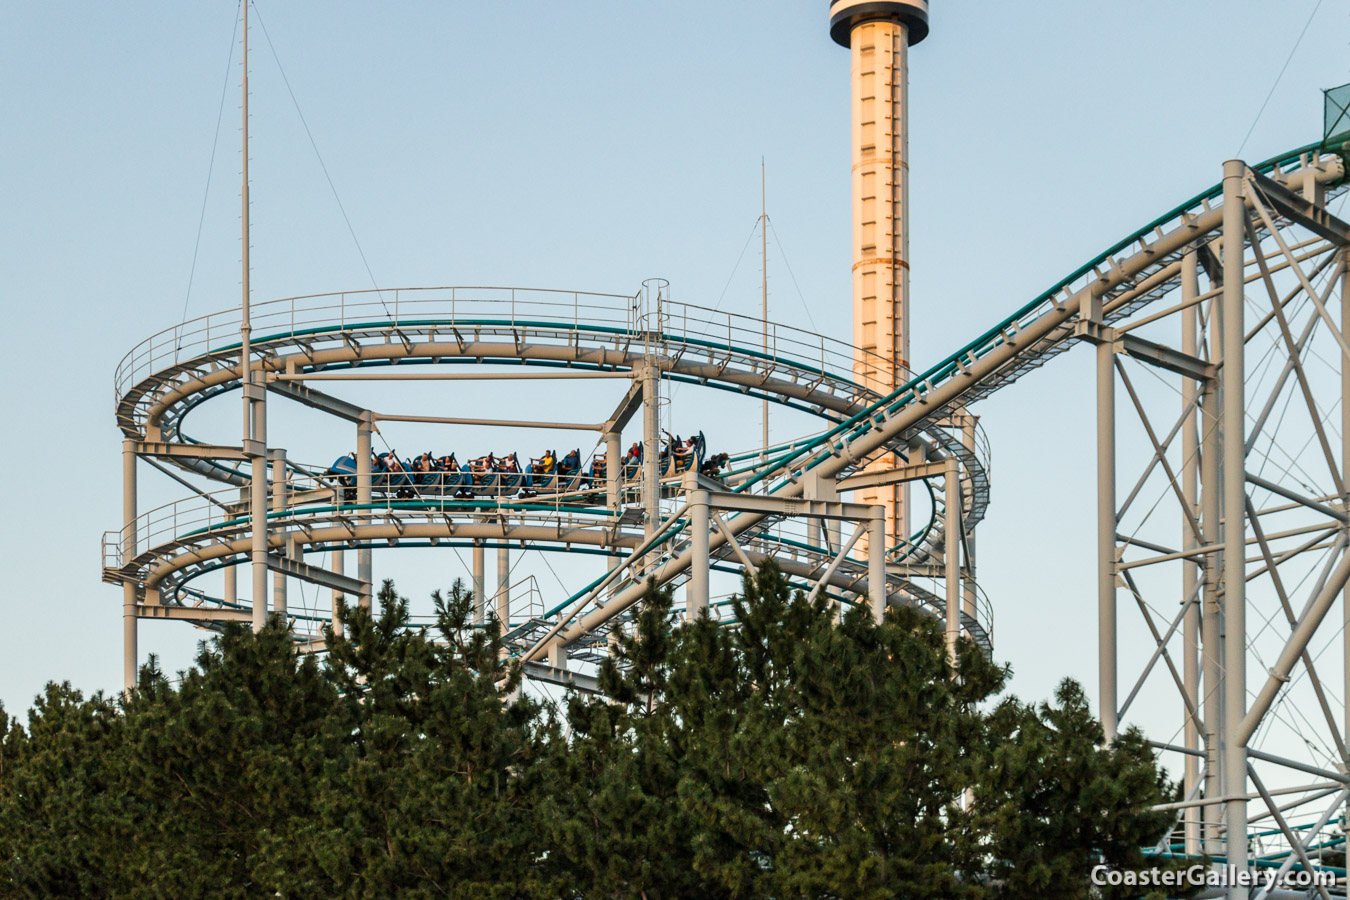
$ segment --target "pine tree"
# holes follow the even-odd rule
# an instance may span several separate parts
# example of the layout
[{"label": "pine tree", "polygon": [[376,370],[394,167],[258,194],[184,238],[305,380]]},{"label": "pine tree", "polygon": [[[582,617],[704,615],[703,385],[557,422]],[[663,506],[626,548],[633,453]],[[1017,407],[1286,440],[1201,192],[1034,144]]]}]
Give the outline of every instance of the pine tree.
[{"label": "pine tree", "polygon": [[774,898],[778,900],[1113,896],[1088,890],[1091,866],[1140,867],[1171,819],[1149,808],[1176,796],[1140,733],[1128,730],[1108,746],[1079,686],[1065,681],[1050,704],[998,698],[1008,674],[966,641],[952,664],[939,625],[922,612],[895,608],[878,624],[861,604],[842,613],[824,596],[808,601],[769,560],[732,600],[733,620],[677,621],[670,590],[651,587],[599,668],[600,696],[569,693],[560,709],[519,694],[521,667],[509,657],[498,622],[473,625],[473,599],[459,583],[434,599],[435,625],[411,628],[407,602],[386,581],[376,614],[359,606],[343,609],[344,635],[328,634],[324,659],[300,652],[279,622],[256,634],[233,625],[201,648],[194,665],[172,682],[151,660],[128,698],[86,697],[68,685],[49,685],[21,728],[0,709],[0,898],[91,897],[215,898],[296,897],[581,900],[585,898]]},{"label": "pine tree", "polygon": [[1056,690],[1055,704],[1024,705],[1014,697],[1004,699],[989,717],[987,761],[976,787],[976,806],[987,819],[992,872],[1000,896],[1062,898],[1137,896],[1137,890],[1103,887],[1090,894],[1088,884],[1090,868],[1101,863],[1120,870],[1144,868],[1143,847],[1156,844],[1172,823],[1171,813],[1151,811],[1149,806],[1179,799],[1179,790],[1158,769],[1143,733],[1132,727],[1107,746],[1100,723],[1092,716],[1082,687],[1067,679]]}]

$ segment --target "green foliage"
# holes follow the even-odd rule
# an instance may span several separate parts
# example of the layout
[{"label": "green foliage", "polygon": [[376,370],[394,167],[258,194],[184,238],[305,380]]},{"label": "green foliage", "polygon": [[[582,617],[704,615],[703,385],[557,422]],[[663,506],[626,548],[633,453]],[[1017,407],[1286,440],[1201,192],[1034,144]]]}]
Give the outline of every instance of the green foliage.
[{"label": "green foliage", "polygon": [[[990,751],[975,788],[976,809],[987,816],[994,875],[1010,897],[1075,898],[1085,896],[1080,883],[1083,859],[1121,869],[1139,869],[1145,864],[1141,847],[1153,844],[1172,825],[1172,814],[1148,810],[1147,806],[1179,799],[1179,791],[1159,772],[1144,736],[1136,728],[1127,731],[1108,747],[1099,723],[1092,717],[1082,687],[1069,679],[1059,685],[1054,704],[1023,705],[1014,698],[1005,699],[988,718]],[[1101,897],[1132,896],[1121,889],[1101,888]]]},{"label": "green foliage", "polygon": [[951,666],[940,630],[922,613],[897,609],[875,624],[862,606],[840,615],[824,598],[810,602],[768,563],[733,601],[737,626],[704,618],[681,623],[668,590],[653,590],[618,631],[599,673],[601,696],[570,693],[558,708],[520,695],[521,668],[505,655],[496,622],[473,626],[473,598],[458,584],[435,599],[436,626],[411,630],[407,604],[386,581],[375,614],[359,606],[343,610],[344,629],[321,659],[299,653],[282,628],[227,628],[174,683],[151,662],[128,698],[85,697],[68,685],[50,685],[21,728],[0,709],[0,898],[97,897],[592,898],[884,898],[1087,897],[1087,873],[1095,862],[1134,868],[1170,822],[1146,807],[1174,795],[1140,735],[1131,731],[1107,747],[1078,685],[1065,681],[1052,705],[997,698],[1007,674],[967,643]]}]

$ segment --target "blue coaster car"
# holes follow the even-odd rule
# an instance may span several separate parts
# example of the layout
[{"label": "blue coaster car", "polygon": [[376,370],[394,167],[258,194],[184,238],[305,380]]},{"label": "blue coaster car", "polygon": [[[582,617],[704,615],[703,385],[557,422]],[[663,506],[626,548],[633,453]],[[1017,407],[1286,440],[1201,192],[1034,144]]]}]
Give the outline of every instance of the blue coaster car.
[{"label": "blue coaster car", "polygon": [[556,457],[553,451],[549,450],[541,458],[531,458],[525,469],[524,485],[527,493],[532,495],[544,492],[554,492],[555,488],[556,464]]},{"label": "blue coaster car", "polygon": [[338,484],[342,487],[341,497],[343,503],[350,503],[356,501],[356,493],[355,489],[357,468],[355,454],[351,453],[335,460],[328,470],[327,475],[336,476]]},{"label": "blue coaster car", "polygon": [[350,453],[335,460],[326,474],[337,476],[342,484],[347,485],[350,481],[353,485],[357,469],[355,453]]},{"label": "blue coaster car", "polygon": [[[491,454],[471,460],[467,466],[460,466],[454,454],[435,458],[429,450],[412,459],[402,459],[392,450],[371,458],[371,490],[378,495],[393,494],[400,498],[503,496],[576,493],[586,489],[605,490],[610,476],[604,454],[598,454],[585,467],[578,447],[561,458],[551,449],[539,458],[532,458],[522,472],[516,453],[500,457]],[[662,478],[674,477],[704,465],[707,446],[702,432],[686,441],[669,436],[659,455],[659,473]],[[335,460],[327,471],[342,489],[343,502],[355,502],[358,460],[351,452]],[[631,483],[641,477],[643,446],[633,443],[614,476]]]},{"label": "blue coaster car", "polygon": [[607,458],[602,454],[597,454],[592,459],[587,476],[588,484],[594,489],[599,489],[607,487]]},{"label": "blue coaster car", "polygon": [[385,490],[393,490],[400,496],[411,496],[413,484],[409,464],[399,458],[394,451],[376,456],[373,466],[373,487],[377,486]]},{"label": "blue coaster car", "polygon": [[583,475],[579,448],[567,453],[558,464],[558,472],[555,481],[555,492],[560,493],[567,493],[577,491],[582,487]]},{"label": "blue coaster car", "polygon": [[438,458],[435,462],[435,481],[440,493],[448,495],[460,495],[472,492],[468,490],[470,479],[469,472],[461,467],[453,453],[448,456]]},{"label": "blue coaster car", "polygon": [[500,496],[509,496],[518,492],[525,483],[525,474],[521,472],[516,453],[512,453],[507,457],[497,458],[497,491]]},{"label": "blue coaster car", "polygon": [[486,456],[471,460],[469,464],[470,477],[466,486],[468,492],[474,495],[491,494],[496,492],[498,481],[495,458],[490,454]]},{"label": "blue coaster car", "polygon": [[667,441],[661,452],[659,467],[660,477],[664,478],[679,475],[698,467],[702,458],[704,441],[701,433],[685,441],[677,436]]},{"label": "blue coaster car", "polygon": [[622,461],[622,477],[625,482],[635,481],[640,475],[643,457],[643,445],[635,441],[630,448]]}]

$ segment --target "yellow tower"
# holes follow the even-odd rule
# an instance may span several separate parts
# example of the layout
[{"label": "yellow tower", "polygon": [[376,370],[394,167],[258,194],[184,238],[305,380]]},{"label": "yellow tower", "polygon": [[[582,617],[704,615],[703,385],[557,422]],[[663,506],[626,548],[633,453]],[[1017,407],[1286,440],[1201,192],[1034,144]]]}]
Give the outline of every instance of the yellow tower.
[{"label": "yellow tower", "polygon": [[[853,366],[859,382],[884,394],[905,383],[909,370],[909,280],[907,210],[908,201],[907,48],[928,36],[928,0],[830,0],[830,29],[833,40],[850,49],[852,62],[852,137],[854,345],[860,350]],[[896,485],[857,491],[857,502],[885,505],[888,546],[908,537],[907,486]],[[888,457],[875,462],[868,471],[892,468],[896,461]]]}]

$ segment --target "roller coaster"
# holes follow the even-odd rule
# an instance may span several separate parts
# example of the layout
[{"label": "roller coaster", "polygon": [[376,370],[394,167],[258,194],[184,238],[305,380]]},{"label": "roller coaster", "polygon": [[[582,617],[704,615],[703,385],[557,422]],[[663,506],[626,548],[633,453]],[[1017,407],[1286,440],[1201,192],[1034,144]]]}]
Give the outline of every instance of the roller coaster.
[{"label": "roller coaster", "polygon": [[[974,534],[990,503],[990,451],[973,406],[1080,345],[1096,354],[1099,713],[1108,739],[1143,714],[1156,747],[1184,777],[1175,828],[1153,853],[1225,861],[1246,871],[1329,871],[1344,878],[1344,808],[1350,797],[1350,638],[1321,626],[1350,583],[1350,403],[1350,226],[1330,210],[1347,189],[1344,143],[1332,125],[1331,96],[1324,139],[1259,163],[1226,162],[1221,181],[1129,233],[960,347],[888,390],[858,373],[895,365],[866,346],[674,299],[658,279],[631,295],[489,287],[416,287],[308,295],[245,305],[173,325],[132,348],[116,371],[116,420],[123,436],[124,526],[104,536],[103,579],[123,588],[125,679],[135,680],[138,619],[178,619],[206,629],[281,616],[303,650],[322,651],[325,625],[340,631],[339,600],[371,603],[375,556],[417,548],[471,548],[477,622],[495,615],[529,679],[594,690],[593,670],[651,582],[682,590],[687,616],[732,614],[710,598],[710,572],[751,573],[770,558],[803,590],[841,604],[918,607],[942,621],[952,647],[963,636],[993,652],[992,607],[977,582]],[[614,384],[613,410],[593,424],[391,414],[337,396],[340,383],[456,379]],[[452,424],[496,432],[512,426],[593,430],[604,450],[585,464],[580,449],[531,457],[374,454],[371,443],[381,421]],[[668,436],[671,384],[724,392],[809,414],[819,428],[790,442],[742,451],[719,447],[717,435]],[[332,417],[354,433],[355,450],[329,463],[304,464],[266,445],[269,398],[290,400]],[[511,595],[509,553],[594,553],[605,569],[579,591],[544,602]],[[244,440],[228,446],[191,438],[187,418],[204,405],[243,395]],[[915,487],[912,533],[889,536],[882,507],[840,498],[895,484]],[[145,462],[191,490],[186,498],[147,511],[138,508],[138,463]],[[287,583],[297,580],[332,590],[332,614],[301,614],[287,607]],[[486,552],[498,553],[497,590],[487,588]],[[1319,667],[1345,673],[1339,696]],[[1139,611],[1133,630],[1120,623],[1121,606]],[[238,571],[251,572],[253,591],[240,590]],[[641,435],[621,456],[629,425]],[[1311,896],[1274,888],[1260,896]]]},{"label": "roller coaster", "polygon": [[[638,313],[641,297],[511,289],[447,288],[386,291],[393,319],[379,321],[386,308],[375,291],[296,298],[254,305],[252,312],[271,392],[355,424],[359,449],[325,466],[272,459],[269,549],[287,553],[268,562],[360,598],[363,589],[296,566],[305,553],[368,549],[375,544],[465,546],[524,540],[535,550],[585,545],[620,560],[644,542],[642,565],[617,567],[608,574],[608,594],[638,589],[649,571],[677,558],[692,543],[682,517],[647,515],[649,501],[674,501],[698,486],[733,499],[786,469],[776,457],[806,448],[805,441],[739,455],[708,454],[705,436],[669,440],[654,426],[618,460],[619,435],[629,420],[658,402],[659,380],[719,388],[805,410],[836,427],[854,421],[880,399],[848,377],[855,350],[841,342],[782,326],[770,326],[770,354],[754,347],[763,332],[759,320],[676,303],[656,294],[653,314]],[[105,546],[108,579],[137,585],[139,616],[186,619],[201,624],[253,617],[253,610],[232,591],[215,598],[191,586],[201,575],[247,563],[252,520],[238,489],[250,483],[242,449],[203,444],[184,432],[187,414],[214,397],[242,389],[238,344],[214,349],[213,334],[238,333],[238,312],[208,315],[153,336],[128,355],[118,373],[119,419],[135,453],[228,485],[135,516],[129,529],[109,535]],[[428,452],[407,459],[369,452],[372,429],[383,419],[447,421],[438,417],[389,417],[353,406],[310,385],[325,378],[381,378],[395,363],[401,376],[412,377],[413,366],[488,365],[539,368],[538,378],[616,377],[629,384],[613,413],[599,426],[607,449],[583,468],[578,449],[559,457],[550,451],[522,466],[512,453],[465,462]],[[716,564],[731,569],[773,556],[789,573],[807,581],[824,572],[838,557],[839,527],[770,528],[768,518],[752,533],[719,547]],[[978,521],[988,500],[983,438],[972,420],[966,436],[927,428],[928,442],[962,461],[960,498],[967,521]],[[561,608],[538,620],[521,621],[499,597],[509,640],[522,653],[564,613]],[[826,587],[844,597],[863,589],[866,564],[846,556],[833,567]],[[927,558],[942,541],[940,515],[913,541],[887,550],[891,561]],[[936,611],[943,601],[896,574],[892,592]],[[298,639],[315,644],[324,621],[296,621]],[[989,646],[987,607],[984,619],[969,613],[968,628]],[[578,642],[581,655],[613,626],[606,624]],[[523,373],[482,374],[482,378],[520,378]],[[743,514],[727,520],[740,533]]]},{"label": "roller coaster", "polygon": [[[560,457],[551,449],[538,458],[532,458],[522,470],[517,453],[480,456],[460,465],[455,454],[439,457],[429,450],[412,459],[401,458],[393,451],[372,456],[370,467],[371,491],[406,499],[426,495],[465,497],[485,496],[503,497],[575,494],[584,486],[603,497],[608,479],[607,457],[598,453],[586,468],[582,465],[580,447]],[[726,454],[706,460],[706,439],[702,433],[685,441],[667,434],[658,464],[658,477],[665,479],[695,470],[703,474],[716,474]],[[343,500],[354,501],[360,468],[354,451],[335,461],[328,471],[345,488]],[[635,485],[642,469],[643,445],[634,443],[618,469],[622,481]]]}]

